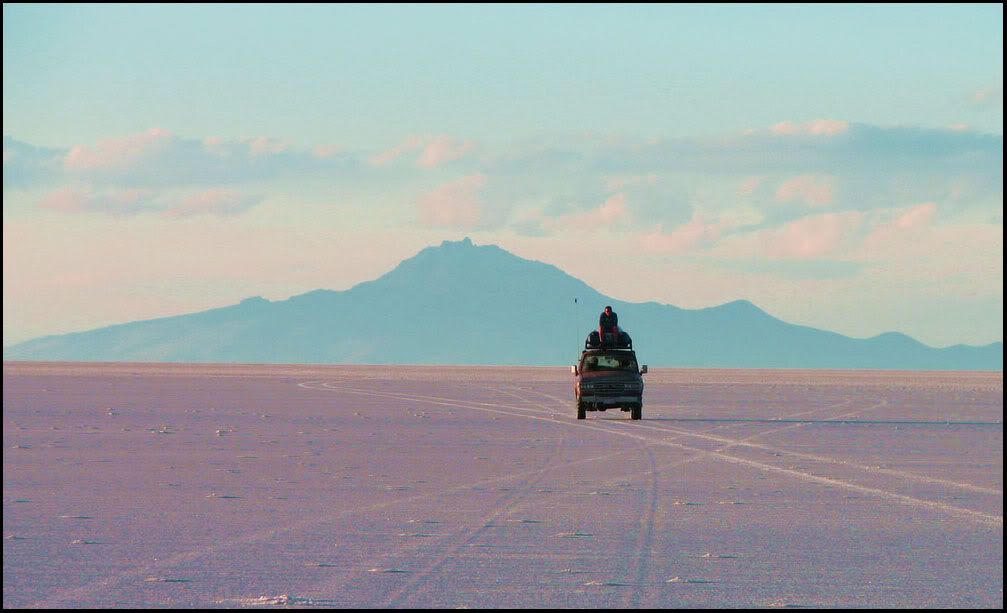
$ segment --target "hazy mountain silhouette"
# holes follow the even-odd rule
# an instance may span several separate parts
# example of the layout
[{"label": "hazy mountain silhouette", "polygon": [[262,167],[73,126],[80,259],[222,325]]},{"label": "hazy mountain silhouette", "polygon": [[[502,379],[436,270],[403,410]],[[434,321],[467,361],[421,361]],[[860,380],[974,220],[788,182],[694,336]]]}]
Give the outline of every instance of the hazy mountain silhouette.
[{"label": "hazy mountain silhouette", "polygon": [[419,364],[507,364],[552,365],[572,363],[603,307],[610,303],[631,335],[642,363],[659,366],[778,368],[853,368],[963,370],[1002,370],[1002,342],[980,347],[960,346],[936,350],[899,333],[886,333],[870,339],[856,339],[808,327],[789,324],[771,316],[748,301],[737,301],[706,309],[689,310],[656,303],[630,303],[607,297],[552,265],[523,259],[495,246],[475,246],[467,239],[424,249],[383,276],[344,291],[317,290],[275,302],[258,297],[242,300],[239,304],[197,313],[117,325],[85,332],[38,338],[5,349],[3,358],[18,360]]}]

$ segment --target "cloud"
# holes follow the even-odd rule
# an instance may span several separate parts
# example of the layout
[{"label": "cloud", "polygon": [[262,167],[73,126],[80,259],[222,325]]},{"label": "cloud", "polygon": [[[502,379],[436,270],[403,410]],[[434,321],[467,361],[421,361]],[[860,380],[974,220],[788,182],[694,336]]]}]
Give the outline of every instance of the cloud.
[{"label": "cloud", "polygon": [[89,189],[64,188],[45,195],[37,204],[41,208],[68,214],[98,214],[115,217],[126,217],[155,212],[168,219],[180,219],[200,215],[232,216],[244,212],[262,202],[263,197],[246,195],[227,189],[213,189],[187,196],[173,196],[161,194],[150,190],[137,189],[93,191]]},{"label": "cloud", "polygon": [[845,211],[807,216],[776,227],[735,234],[725,239],[710,253],[717,257],[731,259],[747,257],[758,257],[772,259],[813,259],[839,256],[858,244],[863,235],[866,214],[858,211]]},{"label": "cloud", "polygon": [[231,216],[239,214],[257,205],[264,200],[261,196],[244,195],[235,191],[226,189],[211,189],[184,199],[178,204],[164,210],[163,215],[170,218],[179,219],[205,214],[221,216]]},{"label": "cloud", "polygon": [[[671,176],[722,174],[736,177],[777,177],[781,175],[830,175],[842,180],[849,175],[876,177],[880,175],[930,176],[966,173],[1002,183],[1003,137],[960,129],[885,128],[830,119],[802,123],[782,122],[772,128],[708,139],[555,139],[513,145],[480,155],[478,171],[488,175],[518,177],[527,183],[538,174],[586,184],[601,177],[609,194],[630,188],[657,189]],[[333,144],[304,149],[264,135],[247,139],[184,138],[162,128],[63,149],[45,149],[4,137],[4,187],[25,184],[29,179],[54,183],[82,180],[135,187],[228,184],[272,178],[277,176],[360,171],[366,166],[381,167],[405,156],[420,169],[431,169],[469,157],[476,145],[444,135],[434,137],[410,136],[391,149],[374,153],[343,151]]]},{"label": "cloud", "polygon": [[[956,201],[960,209],[989,206],[989,202],[1002,200],[1002,137],[973,132],[903,127],[885,128],[833,119],[799,123],[784,122],[771,129],[716,138],[645,140],[556,139],[515,145],[503,153],[489,152],[480,157],[481,171],[498,179],[483,195],[484,202],[503,200],[518,203],[523,211],[534,205],[542,213],[544,228],[557,230],[594,218],[594,227],[602,227],[597,204],[615,193],[624,193],[629,204],[618,225],[650,231],[659,224],[663,243],[652,237],[652,245],[665,244],[670,251],[685,249],[687,228],[680,229],[673,240],[668,238],[682,224],[693,223],[688,229],[697,232],[697,213],[708,227],[730,211],[745,209],[749,230],[777,229],[807,216],[809,210],[850,211],[887,211],[926,201],[945,199],[951,192],[968,195]],[[741,225],[723,229],[723,235],[743,233],[747,228]]]},{"label": "cloud", "polygon": [[[706,226],[715,224],[722,216],[745,209],[746,224],[726,228],[719,239],[756,230],[778,229],[807,216],[809,210],[884,212],[922,202],[946,199],[950,193],[967,194],[955,201],[958,209],[989,208],[1002,200],[1002,136],[965,131],[903,127],[888,128],[835,120],[821,120],[804,123],[786,122],[776,128],[712,138],[645,139],[622,141],[557,139],[514,145],[503,153],[489,152],[480,157],[481,171],[499,178],[483,196],[485,202],[503,199],[520,204],[522,209],[537,205],[545,220],[586,218],[611,193],[625,193],[629,207],[619,226],[650,232],[656,226],[664,229],[650,239],[652,248],[678,252],[708,242],[689,243],[685,228],[669,238],[683,223],[702,237],[694,218],[698,213]],[[556,223],[544,223],[545,229],[563,229]]]},{"label": "cloud", "polygon": [[13,187],[23,187],[41,183],[51,183],[63,173],[62,164],[62,157],[65,152],[58,149],[41,147],[18,141],[8,136],[3,137],[3,180],[4,188]]},{"label": "cloud", "polygon": [[769,270],[776,266],[771,262],[786,261],[815,261],[824,266],[826,262],[841,262],[898,241],[909,240],[910,234],[931,226],[937,214],[936,203],[924,203],[891,211],[866,212],[858,211],[832,212],[805,216],[782,224],[752,229],[751,219],[746,219],[742,211],[710,221],[707,215],[697,214],[687,223],[666,232],[659,228],[641,235],[641,243],[645,250],[655,253],[678,255],[695,254],[703,249],[703,256],[713,263],[719,262],[736,269],[740,263],[753,258],[766,264],[762,269]]},{"label": "cloud", "polygon": [[708,247],[717,241],[724,232],[734,227],[734,223],[727,219],[722,219],[712,222],[707,222],[702,214],[696,214],[690,221],[675,228],[669,233],[665,233],[659,228],[642,236],[642,244],[644,249],[650,252],[673,255],[683,255],[698,249]]},{"label": "cloud", "polygon": [[834,199],[835,185],[835,178],[827,175],[801,175],[786,181],[779,186],[776,192],[776,200],[783,203],[802,202],[813,207],[821,207],[830,205]]},{"label": "cloud", "polygon": [[285,175],[309,175],[321,172],[343,173],[362,164],[350,156],[339,156],[333,146],[318,147],[312,150],[298,148],[278,139],[262,136],[240,139],[224,139],[219,137],[183,138],[163,129],[155,128],[141,133],[103,140],[93,145],[76,145],[67,149],[39,149],[5,136],[4,188],[80,184],[139,188],[194,187],[262,181]]},{"label": "cloud", "polygon": [[973,106],[981,107],[987,107],[1002,106],[1003,102],[1003,86],[1001,84],[977,90],[968,97]]},{"label": "cloud", "polygon": [[332,143],[315,146],[312,150],[312,155],[317,158],[325,159],[332,158],[344,152],[342,145]]},{"label": "cloud", "polygon": [[63,159],[66,170],[80,172],[117,170],[121,171],[133,168],[144,160],[158,157],[171,147],[175,139],[171,133],[159,128],[152,128],[146,132],[121,138],[104,140],[92,147],[80,145],[72,147]]},{"label": "cloud", "polygon": [[[686,193],[673,182],[663,183],[656,174],[594,176],[588,171],[579,173],[568,170],[552,170],[543,168],[528,175],[509,174],[494,182],[493,189],[484,194],[484,201],[494,204],[498,213],[496,217],[521,235],[540,235],[571,231],[585,231],[630,230],[636,226],[676,225],[688,220],[692,212]],[[515,216],[502,214],[509,211],[516,211]]]},{"label": "cloud", "polygon": [[400,144],[390,149],[371,156],[369,160],[372,165],[381,166],[393,161],[403,155],[418,150],[423,144],[423,139],[419,136],[412,135],[408,137]]},{"label": "cloud", "polygon": [[710,247],[705,254],[713,261],[730,262],[753,258],[767,261],[846,261],[850,259],[871,260],[870,254],[886,254],[881,259],[899,258],[909,244],[921,241],[921,233],[932,227],[938,213],[937,204],[930,202],[888,211],[844,211],[809,215],[778,225],[748,230],[740,218],[731,223],[706,223],[700,215],[669,234],[650,233],[643,236],[644,246],[654,252],[684,254],[701,247]]},{"label": "cloud", "polygon": [[433,138],[424,148],[416,162],[417,166],[424,168],[434,168],[445,162],[457,160],[464,156],[475,144],[471,141],[465,141],[457,144],[450,136],[442,135]]},{"label": "cloud", "polygon": [[850,128],[849,122],[843,120],[825,119],[820,119],[807,122],[803,124],[789,121],[783,121],[773,126],[768,130],[773,134],[779,136],[833,136],[846,133]]},{"label": "cloud", "polygon": [[249,153],[253,156],[275,155],[285,153],[290,149],[290,145],[277,139],[262,136],[242,141],[248,144]]},{"label": "cloud", "polygon": [[617,193],[609,198],[600,206],[596,212],[596,216],[598,220],[607,225],[611,225],[627,217],[627,199],[625,194],[621,193]]},{"label": "cloud", "polygon": [[542,219],[532,217],[519,219],[511,223],[509,227],[516,234],[520,236],[531,237],[545,237],[551,234],[546,228]]},{"label": "cloud", "polygon": [[575,160],[585,166],[629,174],[664,173],[723,173],[747,176],[760,176],[780,174],[827,174],[841,177],[847,174],[903,174],[924,175],[937,172],[943,175],[958,171],[1002,175],[1003,136],[966,131],[909,127],[886,127],[849,123],[844,131],[817,126],[801,126],[778,135],[770,130],[757,130],[716,138],[666,139],[655,142],[642,141],[629,145],[574,149],[568,148],[550,152],[547,157],[541,150],[534,155],[536,166],[565,158]]},{"label": "cloud", "polygon": [[931,202],[912,207],[900,215],[895,221],[895,226],[901,229],[910,229],[930,224],[936,216],[937,212],[937,205]]},{"label": "cloud", "polygon": [[649,173],[642,175],[629,175],[609,177],[605,178],[605,184],[606,190],[613,192],[617,192],[629,186],[656,186],[659,180],[657,173]]},{"label": "cloud", "polygon": [[929,202],[887,212],[883,215],[878,215],[871,231],[864,241],[863,245],[866,252],[889,252],[894,245],[901,245],[906,241],[918,241],[922,232],[931,227],[938,214],[937,203]]},{"label": "cloud", "polygon": [[[332,144],[306,148],[264,136],[237,139],[214,137],[185,138],[162,128],[65,149],[47,149],[4,138],[4,188],[91,191],[104,197],[129,190],[155,190],[159,202],[170,197],[176,205],[198,190],[230,189],[237,193],[261,192],[263,185],[285,186],[306,177],[314,188],[399,207],[397,213],[416,220],[417,199],[400,196],[430,191],[429,170],[458,169],[458,176],[482,176],[482,186],[463,183],[438,190],[458,190],[461,202],[450,207],[442,194],[426,194],[421,223],[497,229],[521,224],[521,231],[535,233],[587,227],[652,232],[655,227],[673,246],[685,243],[686,228],[668,240],[685,223],[714,225],[729,212],[744,208],[753,227],[731,226],[717,240],[751,230],[777,229],[806,216],[809,210],[849,211],[890,211],[925,202],[947,202],[949,215],[957,211],[985,220],[1002,202],[1002,137],[965,130],[877,127],[829,118],[807,122],[782,122],[770,128],[712,138],[640,139],[549,137],[487,149],[453,137],[409,136],[389,151],[344,150]],[[6,199],[6,210],[39,201],[38,193]],[[105,210],[135,210],[112,199],[104,203]],[[539,220],[524,223],[517,212],[537,211]],[[79,208],[101,210],[99,203],[86,198]]]},{"label": "cloud", "polygon": [[744,180],[737,188],[737,194],[743,196],[748,196],[753,194],[764,182],[764,177],[751,177]]},{"label": "cloud", "polygon": [[555,230],[568,230],[572,229],[587,230],[611,228],[622,222],[626,221],[630,216],[627,206],[627,195],[620,192],[609,197],[598,207],[588,211],[577,213],[572,213],[549,219],[545,223],[546,227]]},{"label": "cloud", "polygon": [[164,207],[158,203],[153,193],[146,190],[139,190],[135,189],[119,191],[96,193],[68,188],[64,188],[51,193],[39,200],[38,205],[42,208],[69,214],[82,213],[97,213],[113,216],[130,216],[160,210]]},{"label": "cloud", "polygon": [[373,166],[383,166],[408,154],[419,152],[415,162],[417,167],[427,169],[435,168],[446,162],[460,159],[474,147],[474,142],[469,140],[458,142],[448,135],[440,135],[433,137],[424,137],[413,135],[406,138],[403,142],[388,150],[373,155],[368,159]]},{"label": "cloud", "polygon": [[421,197],[418,203],[420,223],[425,226],[458,229],[477,229],[484,220],[482,206],[478,194],[487,184],[487,177],[482,174],[474,174],[442,185]]},{"label": "cloud", "polygon": [[763,233],[767,255],[774,257],[803,259],[836,255],[842,247],[846,246],[855,239],[863,221],[863,214],[858,212],[847,212],[843,213],[831,213],[803,218],[790,223],[779,229]]}]

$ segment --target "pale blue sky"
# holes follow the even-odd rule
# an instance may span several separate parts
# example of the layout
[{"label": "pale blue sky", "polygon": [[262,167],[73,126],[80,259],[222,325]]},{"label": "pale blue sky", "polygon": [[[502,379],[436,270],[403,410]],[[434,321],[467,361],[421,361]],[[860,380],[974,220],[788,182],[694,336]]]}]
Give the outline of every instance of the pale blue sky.
[{"label": "pale blue sky", "polygon": [[337,140],[352,146],[388,145],[419,128],[500,142],[551,131],[600,131],[648,137],[716,134],[791,120],[836,117],[869,124],[939,126],[964,121],[983,131],[1002,133],[1002,114],[969,113],[968,96],[1002,82],[1002,9],[999,5],[955,6],[393,6],[59,6],[4,6],[4,133],[37,144],[64,146],[158,126],[180,132],[238,137],[256,133],[303,142]]},{"label": "pale blue sky", "polygon": [[4,236],[4,342],[219,306],[258,293],[275,300],[316,288],[342,289],[377,276],[425,246],[467,236],[564,269],[613,297],[697,308],[745,297],[785,320],[862,337],[899,330],[935,346],[1002,340],[1003,47],[1002,5],[725,6],[527,5],[511,6],[5,5],[3,10]]}]

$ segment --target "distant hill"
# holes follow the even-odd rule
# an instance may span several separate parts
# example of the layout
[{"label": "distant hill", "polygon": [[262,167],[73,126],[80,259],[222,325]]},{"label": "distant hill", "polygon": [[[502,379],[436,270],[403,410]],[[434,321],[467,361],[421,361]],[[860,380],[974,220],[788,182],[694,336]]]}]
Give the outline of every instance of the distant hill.
[{"label": "distant hill", "polygon": [[830,368],[932,370],[1002,370],[1002,343],[934,349],[902,334],[888,333],[864,340],[777,320],[748,301],[738,301],[695,311],[657,303],[630,303],[607,297],[552,265],[523,259],[495,246],[475,246],[467,239],[424,249],[383,276],[344,291],[317,290],[276,302],[254,297],[230,306],[196,313],[116,325],[85,332],[38,338],[5,349],[5,360],[216,362],[265,363],[483,364],[559,365],[572,363],[603,306],[611,303],[633,339],[641,361],[652,366],[773,368]]}]

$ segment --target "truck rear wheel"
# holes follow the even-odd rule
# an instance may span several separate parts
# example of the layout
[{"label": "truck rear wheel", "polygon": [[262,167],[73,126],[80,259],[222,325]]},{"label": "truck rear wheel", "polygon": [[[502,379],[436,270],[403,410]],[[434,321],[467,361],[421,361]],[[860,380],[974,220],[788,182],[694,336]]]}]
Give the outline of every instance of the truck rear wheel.
[{"label": "truck rear wheel", "polygon": [[635,405],[631,410],[631,420],[642,420],[642,405]]}]

